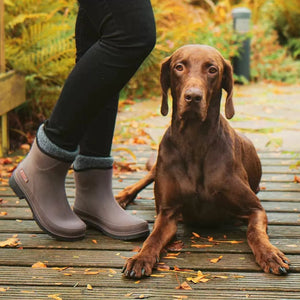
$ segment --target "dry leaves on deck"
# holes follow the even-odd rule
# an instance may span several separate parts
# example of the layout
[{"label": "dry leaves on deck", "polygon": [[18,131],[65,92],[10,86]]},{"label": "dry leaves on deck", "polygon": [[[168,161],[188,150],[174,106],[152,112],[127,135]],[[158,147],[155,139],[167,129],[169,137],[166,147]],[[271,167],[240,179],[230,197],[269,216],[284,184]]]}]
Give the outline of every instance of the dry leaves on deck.
[{"label": "dry leaves on deck", "polygon": [[47,268],[47,265],[42,262],[39,261],[35,263],[32,265],[32,268]]},{"label": "dry leaves on deck", "polygon": [[222,255],[217,258],[211,259],[210,260],[211,263],[216,263],[220,261],[223,257]]},{"label": "dry leaves on deck", "polygon": [[296,183],[300,183],[300,177],[299,177],[295,175],[294,178],[294,182]]},{"label": "dry leaves on deck", "polygon": [[176,289],[188,290],[192,290],[191,286],[185,281],[184,282],[177,286]]},{"label": "dry leaves on deck", "polygon": [[14,237],[8,238],[8,239],[4,241],[0,241],[0,248],[5,247],[18,247],[21,243],[19,239],[18,237],[17,239],[17,235],[12,236]]}]

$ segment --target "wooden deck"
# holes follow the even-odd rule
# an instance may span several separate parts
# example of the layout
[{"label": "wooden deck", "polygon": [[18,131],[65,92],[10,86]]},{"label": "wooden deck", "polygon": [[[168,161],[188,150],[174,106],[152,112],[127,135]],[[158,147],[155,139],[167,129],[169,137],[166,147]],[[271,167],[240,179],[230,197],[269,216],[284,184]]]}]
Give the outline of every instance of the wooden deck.
[{"label": "wooden deck", "polygon": [[[21,244],[16,247],[0,248],[0,299],[158,299],[300,299],[300,183],[294,183],[294,176],[300,173],[300,169],[293,169],[289,167],[300,160],[300,153],[260,152],[263,168],[262,190],[259,196],[268,214],[269,222],[269,235],[272,243],[282,250],[292,262],[289,276],[277,276],[263,273],[256,264],[245,238],[246,234],[246,226],[237,226],[211,229],[187,228],[180,224],[177,239],[185,244],[179,242],[164,254],[160,268],[151,277],[136,281],[122,277],[121,270],[126,258],[134,254],[133,250],[142,245],[142,241],[125,242],[112,239],[90,228],[84,240],[76,242],[58,242],[42,232],[33,220],[31,213],[25,201],[17,199],[4,181],[0,185],[0,242],[17,235]],[[149,186],[128,209],[134,214],[148,220],[152,229],[155,214],[152,186]],[[114,192],[116,193],[145,174],[145,170],[128,174],[122,174],[114,179]],[[136,146],[131,149],[137,156],[137,163],[141,169],[152,151],[146,146]],[[73,204],[75,188],[71,173],[67,180],[67,192],[71,203]],[[198,269],[204,274],[203,282],[193,283],[186,278],[196,278]],[[128,152],[114,152],[116,160],[128,159]],[[43,262],[48,268],[31,268],[38,261]],[[189,290],[175,288],[186,281],[190,287]],[[222,257],[218,262],[213,263],[209,260]],[[197,233],[201,238],[195,236],[192,232]],[[208,236],[214,238],[208,240]]]}]

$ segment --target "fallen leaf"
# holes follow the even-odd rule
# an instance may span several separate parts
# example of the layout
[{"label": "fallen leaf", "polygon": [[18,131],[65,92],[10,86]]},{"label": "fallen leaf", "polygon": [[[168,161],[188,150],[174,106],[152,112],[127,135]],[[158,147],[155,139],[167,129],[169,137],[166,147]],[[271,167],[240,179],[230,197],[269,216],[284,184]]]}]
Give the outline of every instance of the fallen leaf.
[{"label": "fallen leaf", "polygon": [[86,271],[85,270],[84,275],[96,275],[100,273],[99,271]]},{"label": "fallen leaf", "polygon": [[213,245],[204,244],[200,245],[202,244],[192,244],[191,247],[193,247],[201,249],[202,248],[213,247]]},{"label": "fallen leaf", "polygon": [[58,296],[61,294],[51,294],[53,295],[48,295],[48,298],[51,298],[57,300],[62,300],[62,298]]},{"label": "fallen leaf", "polygon": [[220,261],[223,257],[224,256],[219,256],[218,258],[210,259],[211,264],[212,263],[216,263]]},{"label": "fallen leaf", "polygon": [[0,158],[0,164],[4,165],[13,163],[12,159],[7,157],[8,158]]},{"label": "fallen leaf", "polygon": [[72,276],[72,274],[70,273],[63,273],[64,276]]},{"label": "fallen leaf", "polygon": [[200,238],[200,235],[194,232],[192,232],[193,236],[199,238]]},{"label": "fallen leaf", "polygon": [[3,211],[4,212],[0,212],[0,216],[6,216],[7,214],[7,212]]},{"label": "fallen leaf", "polygon": [[87,284],[87,289],[89,290],[93,290],[93,287],[89,284]]},{"label": "fallen leaf", "polygon": [[97,244],[97,240],[93,239],[92,242],[95,244]]},{"label": "fallen leaf", "polygon": [[193,281],[191,282],[195,283],[204,282],[202,283],[209,281],[209,279],[205,278],[207,276],[205,275],[200,271],[199,272],[198,270],[197,275],[196,277],[188,277],[187,280],[189,281]]},{"label": "fallen leaf", "polygon": [[149,276],[153,277],[157,277],[162,278],[166,276],[162,274],[152,274]]},{"label": "fallen leaf", "polygon": [[134,293],[132,292],[131,292],[127,294],[126,293],[125,297],[129,297]]},{"label": "fallen leaf", "polygon": [[142,281],[139,280],[134,282],[136,283],[134,284],[138,284]]},{"label": "fallen leaf", "polygon": [[0,241],[0,247],[16,247],[20,245],[21,244],[20,240],[16,237],[11,237],[13,238],[8,238],[8,239],[4,241]]},{"label": "fallen leaf", "polygon": [[192,290],[191,286],[185,281],[183,283],[176,287],[176,289],[191,290]]},{"label": "fallen leaf", "polygon": [[47,268],[47,266],[43,263],[39,261],[35,263],[32,265],[32,268]]},{"label": "fallen leaf", "polygon": [[170,251],[181,251],[184,246],[184,244],[181,240],[177,240],[179,241],[176,241],[168,245],[167,248]]},{"label": "fallen leaf", "polygon": [[193,272],[193,270],[191,269],[183,269],[179,268],[176,266],[174,266],[174,271],[179,272]]},{"label": "fallen leaf", "polygon": [[294,182],[296,183],[300,183],[300,177],[299,177],[295,175],[294,178]]},{"label": "fallen leaf", "polygon": [[5,288],[0,288],[0,292],[7,292],[5,291],[9,290],[9,287]]}]

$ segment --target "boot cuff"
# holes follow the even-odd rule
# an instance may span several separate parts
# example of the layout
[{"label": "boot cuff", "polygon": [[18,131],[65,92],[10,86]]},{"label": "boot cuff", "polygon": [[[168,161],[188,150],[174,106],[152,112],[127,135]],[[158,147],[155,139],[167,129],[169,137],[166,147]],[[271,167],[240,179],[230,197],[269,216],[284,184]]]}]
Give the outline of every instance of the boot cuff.
[{"label": "boot cuff", "polygon": [[81,171],[91,169],[108,169],[112,168],[113,164],[113,160],[114,161],[112,157],[100,157],[86,156],[79,154],[76,158],[74,162],[73,167],[75,171]]},{"label": "boot cuff", "polygon": [[42,124],[39,128],[36,136],[37,144],[42,152],[43,152],[53,158],[66,162],[73,162],[79,151],[78,149],[74,151],[69,151],[61,148],[52,142],[46,135],[44,129],[44,124]]}]

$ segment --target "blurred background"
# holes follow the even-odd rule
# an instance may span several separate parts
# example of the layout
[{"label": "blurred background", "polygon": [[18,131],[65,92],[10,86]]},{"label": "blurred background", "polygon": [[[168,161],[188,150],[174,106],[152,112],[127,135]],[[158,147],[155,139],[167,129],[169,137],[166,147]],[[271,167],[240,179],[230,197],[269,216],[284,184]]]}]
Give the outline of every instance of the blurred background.
[{"label": "blurred background", "polygon": [[[152,98],[160,95],[159,72],[161,61],[178,47],[190,43],[208,44],[217,48],[225,58],[232,60],[239,55],[239,51],[245,39],[251,39],[250,81],[236,76],[236,80],[243,83],[268,81],[277,84],[292,84],[299,83],[300,65],[300,0],[243,0],[239,1],[195,0],[152,0],[157,26],[157,43],[154,50],[121,93],[121,99],[131,100]],[[21,72],[25,75],[26,83],[26,102],[8,114],[11,137],[11,148],[15,149],[24,143],[30,143],[36,129],[39,124],[48,117],[57,99],[65,80],[75,63],[75,47],[74,32],[77,9],[77,2],[73,0],[4,0],[5,8],[4,22],[5,26],[5,49],[6,71],[13,69]],[[238,7],[245,7],[251,10],[251,24],[249,32],[241,35],[234,31],[233,26],[232,10]]]}]

